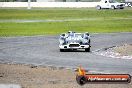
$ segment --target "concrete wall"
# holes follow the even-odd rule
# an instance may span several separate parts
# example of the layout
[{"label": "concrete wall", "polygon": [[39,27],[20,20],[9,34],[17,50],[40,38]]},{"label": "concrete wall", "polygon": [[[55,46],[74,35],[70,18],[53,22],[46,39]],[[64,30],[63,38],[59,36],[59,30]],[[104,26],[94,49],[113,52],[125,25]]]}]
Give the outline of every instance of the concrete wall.
[{"label": "concrete wall", "polygon": [[[53,7],[62,7],[75,8],[90,7],[94,7],[100,2],[31,2],[31,7],[50,7],[48,8]],[[26,2],[0,2],[0,7],[27,7],[28,5],[28,3]]]},{"label": "concrete wall", "polygon": [[132,0],[125,0],[125,2],[132,2]]},{"label": "concrete wall", "polygon": [[55,2],[55,0],[36,0],[36,2]]}]

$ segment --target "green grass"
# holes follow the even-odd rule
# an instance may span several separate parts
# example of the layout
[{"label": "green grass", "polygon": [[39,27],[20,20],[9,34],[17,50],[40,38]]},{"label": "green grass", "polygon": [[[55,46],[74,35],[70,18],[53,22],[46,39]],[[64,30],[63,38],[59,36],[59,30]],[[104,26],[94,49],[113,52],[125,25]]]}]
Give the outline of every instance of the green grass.
[{"label": "green grass", "polygon": [[[84,8],[80,9],[71,8],[73,9],[65,8],[55,8],[47,9],[49,8],[41,9],[35,9],[35,8],[31,10],[21,9],[0,9],[0,36],[18,36],[41,35],[54,35],[71,30],[79,32],[87,32],[85,31],[92,33],[101,33],[108,32],[106,33],[113,32],[132,32],[132,10],[131,8],[127,8],[123,10],[97,10],[94,8]],[[70,21],[54,22],[26,22],[28,23],[20,22],[14,22],[17,20],[34,20],[32,21],[39,20],[68,20],[66,19],[70,19]],[[73,19],[87,19],[85,20],[78,20],[80,21],[72,20]]]}]

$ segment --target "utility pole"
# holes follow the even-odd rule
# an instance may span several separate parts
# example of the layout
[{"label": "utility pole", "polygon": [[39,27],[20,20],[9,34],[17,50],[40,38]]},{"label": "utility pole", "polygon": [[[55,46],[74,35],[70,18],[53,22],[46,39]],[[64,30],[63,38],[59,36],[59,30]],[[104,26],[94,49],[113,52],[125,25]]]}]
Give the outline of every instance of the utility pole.
[{"label": "utility pole", "polygon": [[31,0],[28,0],[28,8],[26,9],[31,9]]}]

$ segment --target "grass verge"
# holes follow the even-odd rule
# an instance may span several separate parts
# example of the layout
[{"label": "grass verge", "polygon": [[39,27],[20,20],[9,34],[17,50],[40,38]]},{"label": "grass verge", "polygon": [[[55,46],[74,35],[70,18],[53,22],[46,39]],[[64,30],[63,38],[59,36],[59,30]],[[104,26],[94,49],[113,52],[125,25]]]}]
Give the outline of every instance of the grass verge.
[{"label": "grass verge", "polygon": [[132,10],[129,8],[127,8],[123,10],[97,10],[94,8],[81,8],[83,9],[77,8],[79,9],[73,8],[72,9],[66,8],[55,8],[47,9],[49,8],[41,9],[34,9],[30,10],[22,9],[6,9],[2,8],[4,9],[0,9],[0,36],[21,36],[40,35],[54,35],[71,30],[79,32],[87,32],[85,31],[92,33],[117,32],[132,32],[132,18],[131,13],[132,15]]}]

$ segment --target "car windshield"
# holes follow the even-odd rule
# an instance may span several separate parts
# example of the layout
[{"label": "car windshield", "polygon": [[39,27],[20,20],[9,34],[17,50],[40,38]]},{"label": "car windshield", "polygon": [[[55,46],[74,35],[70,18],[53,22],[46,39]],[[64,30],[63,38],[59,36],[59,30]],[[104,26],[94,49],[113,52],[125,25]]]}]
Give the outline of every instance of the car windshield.
[{"label": "car windshield", "polygon": [[82,34],[75,34],[75,37],[82,37]]}]

